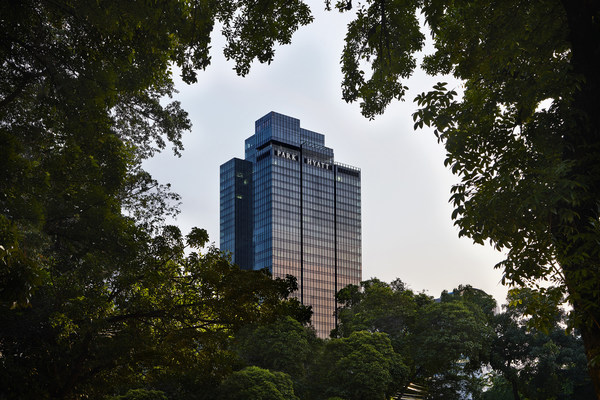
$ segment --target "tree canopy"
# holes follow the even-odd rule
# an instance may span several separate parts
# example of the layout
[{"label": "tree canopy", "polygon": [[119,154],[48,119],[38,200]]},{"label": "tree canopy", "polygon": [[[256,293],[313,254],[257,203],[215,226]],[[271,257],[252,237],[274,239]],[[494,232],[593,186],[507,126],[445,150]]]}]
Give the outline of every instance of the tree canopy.
[{"label": "tree canopy", "polygon": [[[494,331],[488,359],[490,367],[497,376],[492,382],[491,388],[484,395],[484,399],[491,399],[504,393],[504,399],[518,400],[522,398],[533,399],[589,399],[594,397],[593,386],[587,373],[587,362],[581,338],[578,332],[565,333],[566,313],[557,306],[543,313],[552,318],[544,323],[545,330],[537,328],[540,324],[531,322],[532,317],[528,317],[528,307],[540,308],[535,303],[540,303],[539,293],[529,289],[524,289],[513,289],[509,292],[504,311],[493,316],[490,321]],[[556,303],[551,299],[546,299],[547,303]]]},{"label": "tree canopy", "polygon": [[[530,289],[511,289],[504,312],[497,309],[495,300],[485,292],[467,285],[460,285],[450,292],[444,291],[436,301],[422,294],[415,294],[398,279],[390,284],[374,279],[362,282],[360,288],[349,286],[338,292],[340,328],[333,331],[332,336],[349,337],[358,333],[362,335],[368,332],[384,334],[388,337],[395,353],[399,356],[402,374],[395,379],[393,396],[435,399],[462,398],[466,397],[488,399],[500,398],[506,400],[560,398],[586,399],[593,395],[593,386],[587,372],[586,359],[581,337],[577,331],[566,332],[566,314],[552,297],[541,298],[540,293]],[[547,330],[535,328],[541,324],[528,315],[530,307],[540,309],[541,302],[546,304],[544,313],[552,317],[543,323]],[[344,397],[343,392],[332,392]],[[332,339],[332,346],[339,339]]]},{"label": "tree canopy", "polygon": [[[368,0],[358,3],[355,19],[349,24],[342,59],[343,82],[342,91],[345,101],[360,101],[362,113],[370,119],[381,113],[392,100],[404,98],[407,80],[417,66],[417,53],[424,49],[426,34],[431,35],[434,51],[424,56],[420,67],[430,75],[452,75],[461,81],[461,87],[449,88],[444,82],[416,97],[415,128],[430,126],[447,151],[446,164],[461,180],[452,189],[453,218],[461,236],[468,236],[478,243],[488,241],[497,249],[506,251],[507,258],[497,266],[504,270],[504,281],[509,284],[530,285],[543,278],[559,283],[572,305],[575,325],[580,328],[585,343],[591,373],[600,397],[600,227],[600,74],[600,3],[592,1],[522,0],[506,1],[459,1],[423,0],[401,1]],[[341,12],[353,8],[353,0],[339,0],[335,5]],[[425,32],[419,22],[421,17],[426,26]]]},{"label": "tree canopy", "polygon": [[[199,250],[207,241],[206,231],[194,230],[186,237],[176,227],[164,226],[165,217],[177,214],[177,196],[142,169],[142,161],[170,145],[176,155],[183,149],[181,134],[191,128],[187,113],[172,98],[172,67],[178,66],[186,83],[195,82],[197,71],[209,65],[210,32],[220,22],[226,41],[225,56],[234,61],[239,74],[247,74],[252,61],[271,62],[276,45],[288,43],[298,27],[312,20],[308,7],[300,0],[183,1],[8,0],[0,4],[0,398],[91,398],[123,394],[125,397],[162,397],[164,393],[181,398],[192,392],[185,388],[209,387],[215,390],[238,365],[230,345],[233,335],[246,324],[269,322],[286,314],[306,323],[311,312],[286,296],[295,288],[293,280],[272,280],[258,272],[243,272],[230,265],[215,248],[185,255],[188,246]],[[573,307],[573,323],[584,339],[588,365],[600,398],[600,5],[592,1],[523,1],[366,0],[357,6],[356,19],[349,25],[342,57],[342,94],[347,101],[361,101],[362,111],[369,119],[406,93],[405,81],[417,67],[416,56],[426,39],[419,22],[421,13],[435,45],[420,66],[430,74],[452,74],[463,83],[459,89],[441,83],[416,98],[415,127],[431,126],[447,151],[446,163],[462,180],[452,188],[453,217],[462,234],[508,252],[503,267],[505,283],[527,285],[548,277],[559,289],[540,293],[560,296],[566,294]],[[470,373],[470,362],[486,358],[490,305],[484,296],[443,296],[439,303],[410,292],[400,282],[390,285],[369,281],[362,292],[352,287],[339,295],[345,309],[340,312],[339,339],[324,347],[319,356],[345,367],[352,363],[368,384],[356,390],[357,396],[387,397],[397,383],[428,377],[459,379]],[[289,375],[254,369],[238,372],[247,381],[260,382],[268,396],[293,395]],[[550,372],[560,357],[545,341],[540,347],[557,356],[544,358]],[[410,354],[411,344],[441,349],[436,353]],[[356,385],[342,369],[330,379]],[[339,0],[335,7],[345,12],[353,7],[352,0]],[[436,345],[442,338],[456,344],[456,352]],[[136,383],[161,390],[128,391]],[[455,337],[432,333],[455,329]]]},{"label": "tree canopy", "polygon": [[[0,45],[0,316],[0,398],[96,398],[124,393],[132,386],[149,382],[175,393],[191,381],[198,385],[218,386],[222,376],[230,373],[234,356],[224,348],[234,332],[247,324],[289,314],[306,323],[311,311],[286,296],[295,288],[294,280],[273,280],[260,272],[243,272],[233,266],[214,248],[203,248],[209,239],[205,231],[196,228],[185,237],[175,226],[165,226],[165,217],[176,215],[179,197],[143,170],[142,161],[170,145],[176,155],[183,149],[181,135],[192,126],[179,102],[170,100],[175,92],[171,69],[178,66],[186,83],[195,82],[197,72],[209,64],[210,33],[219,21],[227,41],[225,52],[235,61],[240,73],[254,60],[271,62],[276,44],[287,43],[297,27],[312,21],[308,8],[301,1],[274,1],[258,4],[251,1],[222,2],[204,1],[10,1],[0,3],[0,28],[4,35]],[[145,391],[124,396],[154,396]],[[197,251],[185,255],[190,247]]]},{"label": "tree canopy", "polygon": [[230,375],[220,386],[220,398],[225,400],[299,400],[298,397],[294,394],[292,381],[288,375],[282,372],[271,371],[254,366],[245,368]]},{"label": "tree canopy", "polygon": [[110,271],[109,279],[101,272],[109,269],[106,264],[99,272],[89,261],[67,274],[50,269],[49,274],[52,284],[42,285],[31,299],[30,307],[15,310],[5,309],[0,313],[2,339],[1,388],[7,398],[43,397],[71,398],[83,393],[94,398],[131,386],[146,383],[172,390],[165,382],[196,372],[200,380],[196,385],[217,386],[222,378],[230,372],[235,360],[227,348],[233,334],[245,325],[259,322],[266,323],[285,315],[294,315],[306,324],[309,316],[296,299],[284,300],[296,287],[294,280],[275,280],[260,271],[243,271],[232,265],[214,248],[201,255],[195,253],[183,258],[183,238],[172,232],[169,238],[161,235],[147,241],[157,250],[142,257],[137,254],[129,264],[121,263]]},{"label": "tree canopy", "polygon": [[[195,82],[196,71],[209,65],[210,34],[216,21],[221,22],[227,41],[225,51],[243,73],[252,60],[271,61],[276,43],[288,43],[297,26],[311,22],[310,10],[301,1],[276,1],[258,5],[251,1],[229,2],[191,2],[172,0],[158,2],[82,1],[4,1],[0,7],[0,25],[5,37],[0,46],[0,137],[3,145],[0,151],[0,189],[4,195],[0,200],[1,266],[0,276],[8,289],[0,293],[3,304],[26,304],[33,290],[44,279],[47,259],[41,252],[50,236],[55,241],[71,235],[73,224],[97,227],[99,232],[88,232],[90,236],[111,232],[109,214],[117,215],[123,211],[151,229],[166,216],[178,212],[171,204],[179,198],[152,179],[141,167],[141,161],[171,143],[176,155],[182,150],[181,134],[192,125],[177,101],[165,101],[175,93],[171,73],[172,65],[180,67],[184,82]],[[265,10],[264,5],[271,12],[264,12],[258,30],[255,19]],[[106,245],[95,239],[95,246]]]},{"label": "tree canopy", "polygon": [[297,320],[291,317],[283,317],[269,324],[264,323],[246,326],[236,336],[235,350],[245,363],[267,369],[286,373],[295,379],[302,378],[306,375],[308,364],[314,356],[315,341],[317,341],[315,331],[309,331]]},{"label": "tree canopy", "polygon": [[456,288],[451,294],[444,292],[438,302],[421,293],[415,295],[400,279],[388,284],[377,279],[361,282],[361,287],[349,286],[338,292],[339,312],[339,328],[331,332],[333,336],[348,337],[358,331],[379,332],[388,335],[395,353],[400,356],[404,366],[402,379],[396,378],[395,395],[409,395],[409,384],[417,385],[427,392],[428,398],[450,398],[481,391],[481,385],[471,386],[481,380],[471,379],[487,359],[488,348],[491,343],[492,331],[488,321],[495,307],[495,302],[492,297],[469,286]]},{"label": "tree canopy", "polygon": [[324,399],[335,396],[348,400],[386,399],[396,394],[407,382],[409,375],[409,369],[404,363],[400,354],[395,353],[387,334],[378,332],[354,331],[347,337],[328,341],[310,377],[312,384],[312,394],[309,398]]}]

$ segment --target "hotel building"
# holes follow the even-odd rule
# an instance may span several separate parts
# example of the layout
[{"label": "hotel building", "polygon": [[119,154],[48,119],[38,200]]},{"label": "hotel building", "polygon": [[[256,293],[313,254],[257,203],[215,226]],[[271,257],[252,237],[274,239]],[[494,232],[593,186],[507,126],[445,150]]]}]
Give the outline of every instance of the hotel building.
[{"label": "hotel building", "polygon": [[289,274],[297,278],[299,289],[294,295],[304,304],[312,306],[313,312],[312,323],[320,337],[327,337],[336,324],[335,292],[349,284],[359,284],[361,276],[361,169],[334,161],[334,150],[325,146],[324,135],[302,128],[298,119],[271,112],[255,122],[255,134],[245,140],[245,160],[234,158],[220,166],[220,249],[231,252],[233,262],[245,269],[269,269],[273,277],[284,277]]}]

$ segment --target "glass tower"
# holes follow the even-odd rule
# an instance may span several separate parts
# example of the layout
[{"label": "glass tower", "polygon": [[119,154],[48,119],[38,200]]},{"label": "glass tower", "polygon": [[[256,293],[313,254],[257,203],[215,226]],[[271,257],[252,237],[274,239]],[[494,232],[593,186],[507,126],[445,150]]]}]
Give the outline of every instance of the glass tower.
[{"label": "glass tower", "polygon": [[274,277],[296,276],[299,288],[295,294],[303,304],[312,306],[313,314],[312,323],[320,337],[327,337],[336,324],[335,292],[349,284],[359,284],[361,277],[361,169],[334,161],[333,150],[325,146],[324,135],[301,128],[299,119],[272,112],[255,122],[255,134],[245,140],[245,160],[234,158],[221,166],[220,201],[220,248],[231,253],[235,263],[246,269],[268,268]]}]

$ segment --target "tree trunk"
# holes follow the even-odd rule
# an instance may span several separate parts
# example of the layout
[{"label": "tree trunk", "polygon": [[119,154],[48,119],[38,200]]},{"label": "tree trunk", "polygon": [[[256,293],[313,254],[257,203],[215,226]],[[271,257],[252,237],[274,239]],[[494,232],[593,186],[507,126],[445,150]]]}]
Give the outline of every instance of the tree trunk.
[{"label": "tree trunk", "polygon": [[575,267],[570,265],[563,267],[566,283],[575,318],[575,324],[581,334],[584,344],[586,355],[588,362],[588,370],[594,386],[597,398],[600,399],[600,292],[599,288],[600,282],[599,263],[593,263]]},{"label": "tree trunk", "polygon": [[560,224],[552,227],[554,237],[556,241],[559,261],[564,271],[565,281],[573,308],[577,327],[581,332],[585,347],[589,370],[598,399],[600,399],[600,244],[600,140],[600,3],[596,0],[562,0],[568,23],[571,48],[571,64],[575,75],[581,79],[580,87],[574,94],[572,104],[571,121],[567,121],[568,126],[565,135],[564,160],[574,162],[574,167],[569,178],[582,185],[572,190],[575,201],[565,204],[565,207],[576,213],[573,222],[556,221]]},{"label": "tree trunk", "polygon": [[600,400],[600,327],[597,320],[596,323],[587,329],[581,329],[582,337],[585,345],[587,360],[588,358],[588,368],[595,387],[596,395]]},{"label": "tree trunk", "polygon": [[510,382],[511,384],[514,400],[521,400],[519,393],[517,381],[514,379],[513,378]]}]

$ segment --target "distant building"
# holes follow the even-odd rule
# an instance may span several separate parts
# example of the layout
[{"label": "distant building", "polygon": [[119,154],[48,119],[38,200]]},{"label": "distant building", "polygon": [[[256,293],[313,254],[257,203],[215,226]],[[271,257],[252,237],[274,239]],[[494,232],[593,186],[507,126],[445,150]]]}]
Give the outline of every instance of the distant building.
[{"label": "distant building", "polygon": [[335,162],[333,150],[325,146],[324,135],[301,128],[299,119],[271,112],[255,122],[255,134],[245,140],[245,160],[234,158],[220,166],[220,250],[232,252],[233,262],[246,269],[269,269],[274,277],[296,276],[300,290],[295,294],[304,304],[313,306],[313,325],[320,337],[327,337],[336,324],[335,292],[349,284],[359,284],[361,276],[361,172],[358,168]]}]

